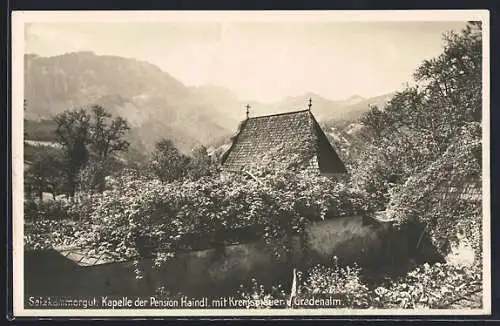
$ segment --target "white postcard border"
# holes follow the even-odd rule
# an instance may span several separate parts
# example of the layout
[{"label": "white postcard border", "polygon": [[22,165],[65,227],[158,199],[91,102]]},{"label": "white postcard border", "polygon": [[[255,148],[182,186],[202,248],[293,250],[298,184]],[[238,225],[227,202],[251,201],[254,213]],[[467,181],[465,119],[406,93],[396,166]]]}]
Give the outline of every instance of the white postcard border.
[{"label": "white postcard border", "polygon": [[[12,136],[12,175],[13,277],[13,312],[16,317],[150,317],[239,316],[382,316],[439,315],[443,316],[460,315],[491,315],[491,295],[490,186],[490,158],[489,59],[490,39],[488,10],[395,10],[373,11],[328,11],[323,11],[84,11],[13,11],[12,16]],[[374,21],[472,21],[483,21],[483,149],[482,153],[483,171],[483,309],[304,309],[145,309],[24,309],[23,231],[23,114],[24,82],[24,24],[32,22],[156,22],[160,21],[201,22],[252,21],[256,22],[309,21],[361,22]]]}]

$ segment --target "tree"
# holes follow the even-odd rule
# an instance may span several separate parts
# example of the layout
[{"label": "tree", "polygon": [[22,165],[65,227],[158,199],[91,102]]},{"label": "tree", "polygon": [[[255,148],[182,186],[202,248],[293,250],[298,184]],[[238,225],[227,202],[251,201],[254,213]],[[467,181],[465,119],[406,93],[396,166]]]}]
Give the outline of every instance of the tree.
[{"label": "tree", "polygon": [[89,153],[87,146],[90,142],[90,117],[83,108],[78,110],[68,110],[61,113],[56,116],[55,120],[57,124],[56,135],[57,142],[63,147],[65,154],[65,166],[64,170],[68,187],[68,193],[70,197],[74,197],[78,183],[78,174],[88,161]]},{"label": "tree", "polygon": [[[429,110],[433,110],[439,107],[441,115],[447,117],[450,122],[459,124],[481,120],[482,96],[481,98],[482,82],[482,33],[481,22],[469,22],[465,29],[461,33],[451,32],[444,35],[446,43],[442,54],[435,58],[429,60],[425,60],[415,73],[415,79],[425,86],[426,103],[430,105]],[[454,133],[451,129],[448,133]]]},{"label": "tree", "polygon": [[62,189],[63,182],[62,173],[63,161],[60,153],[56,149],[52,149],[49,147],[43,147],[35,155],[33,161],[26,174],[26,184],[31,190],[36,192],[40,200],[42,199],[43,192],[51,192],[54,198],[59,190]]},{"label": "tree", "polygon": [[[415,72],[416,86],[408,86],[394,96],[383,109],[373,108],[361,118],[362,122],[376,132],[378,136],[366,147],[365,160],[359,160],[358,167],[353,179],[359,178],[358,183],[375,186],[374,192],[381,191],[385,193],[391,188],[386,185],[404,183],[406,179],[422,170],[429,164],[439,158],[450,145],[455,142],[463,128],[469,128],[471,122],[479,122],[481,118],[482,100],[481,68],[482,54],[481,25],[473,22],[469,24],[461,33],[449,33],[444,36],[445,44],[443,52],[436,58],[424,61]],[[378,180],[375,184],[371,180]]]},{"label": "tree", "polygon": [[167,139],[162,139],[155,144],[155,148],[151,156],[150,163],[151,171],[161,180],[165,182],[169,182],[180,179],[186,175],[187,166],[189,162],[189,158],[181,153],[175,146],[171,140]]},{"label": "tree", "polygon": [[99,159],[104,160],[115,152],[127,150],[130,144],[129,142],[123,139],[125,135],[130,129],[126,120],[119,116],[112,119],[112,115],[99,105],[94,105],[91,109],[90,140],[91,139],[90,143],[91,151],[96,154]]},{"label": "tree", "polygon": [[126,120],[120,117],[113,118],[103,107],[96,105],[89,110],[83,108],[76,110],[68,110],[56,116],[57,129],[56,131],[57,141],[64,149],[66,156],[66,164],[65,169],[67,182],[69,186],[69,194],[73,198],[77,187],[82,181],[82,169],[90,167],[91,177],[88,181],[91,188],[95,188],[102,192],[104,185],[105,176],[109,173],[111,164],[113,163],[114,154],[121,151],[126,151],[129,146],[129,142],[123,139],[126,133],[130,128]]},{"label": "tree", "polygon": [[130,143],[123,138],[130,129],[126,120],[121,117],[114,117],[102,107],[98,105],[91,106],[90,121],[90,148],[91,158],[90,163],[93,167],[89,170],[92,172],[93,180],[90,180],[91,186],[101,192],[105,189],[105,178],[109,173],[112,168],[114,162],[113,155],[118,152],[128,151]]},{"label": "tree", "polygon": [[207,148],[202,145],[193,149],[193,154],[191,158],[187,167],[187,172],[188,176],[194,179],[197,179],[204,176],[209,176],[214,174],[217,170],[216,165],[212,158],[208,153]]},{"label": "tree", "polygon": [[371,106],[369,111],[360,118],[360,122],[364,125],[368,127],[374,132],[377,137],[379,136],[390,126],[391,122],[390,116],[388,114],[381,110],[376,106]]},{"label": "tree", "polygon": [[[28,100],[24,99],[23,104],[23,111],[26,112],[28,107],[27,101]],[[25,139],[26,137],[27,139],[28,134],[25,130],[23,134]]]}]

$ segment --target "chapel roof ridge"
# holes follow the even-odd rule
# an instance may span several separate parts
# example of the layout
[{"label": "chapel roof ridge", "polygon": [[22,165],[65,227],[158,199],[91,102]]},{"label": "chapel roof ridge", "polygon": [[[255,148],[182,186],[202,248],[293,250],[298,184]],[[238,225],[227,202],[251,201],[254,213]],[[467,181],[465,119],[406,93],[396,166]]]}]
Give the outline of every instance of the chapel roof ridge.
[{"label": "chapel roof ridge", "polygon": [[258,116],[250,117],[247,119],[252,119],[265,118],[269,117],[287,115],[301,113],[311,111],[308,109],[304,109],[300,110],[297,110],[284,112],[272,114],[266,115],[262,115]]}]

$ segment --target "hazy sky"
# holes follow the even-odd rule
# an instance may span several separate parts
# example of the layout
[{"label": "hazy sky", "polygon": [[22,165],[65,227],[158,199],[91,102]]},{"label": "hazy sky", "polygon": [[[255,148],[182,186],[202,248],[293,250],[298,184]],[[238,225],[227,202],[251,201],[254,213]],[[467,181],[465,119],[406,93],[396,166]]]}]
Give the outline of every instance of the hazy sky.
[{"label": "hazy sky", "polygon": [[153,63],[185,84],[192,86],[208,84],[221,86],[234,90],[241,100],[275,101],[287,96],[296,96],[312,91],[330,99],[345,99],[355,94],[365,97],[375,96],[401,88],[402,84],[410,80],[413,72],[422,60],[436,56],[443,50],[442,33],[451,30],[460,30],[466,22],[324,22],[267,22],[181,23],[177,22],[161,23],[136,22],[132,23],[33,23],[25,26],[25,52],[48,56],[82,50],[135,58]]}]

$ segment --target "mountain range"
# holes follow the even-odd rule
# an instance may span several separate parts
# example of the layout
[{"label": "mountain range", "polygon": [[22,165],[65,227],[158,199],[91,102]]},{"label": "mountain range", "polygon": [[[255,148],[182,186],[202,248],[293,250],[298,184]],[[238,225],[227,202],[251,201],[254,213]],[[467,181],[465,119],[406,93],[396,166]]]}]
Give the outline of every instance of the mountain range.
[{"label": "mountain range", "polygon": [[366,99],[359,96],[353,96],[345,100],[333,101],[311,92],[296,96],[291,96],[275,103],[260,103],[256,101],[243,102],[231,91],[222,87],[211,85],[190,88],[151,63],[123,57],[106,55],[98,55],[88,51],[83,51],[48,57],[44,57],[33,54],[26,54],[24,58],[25,97],[26,101],[25,121],[34,121],[49,120],[62,111],[92,104],[100,104],[113,114],[123,116],[132,127],[128,137],[132,147],[143,152],[149,152],[153,147],[155,142],[163,138],[170,138],[182,152],[189,153],[194,146],[224,143],[237,129],[238,123],[245,118],[245,104],[251,105],[250,115],[253,116],[305,109],[309,98],[312,98],[312,111],[318,120],[331,125],[351,123],[369,108],[368,104],[383,105],[393,94],[385,94],[374,98]]}]

